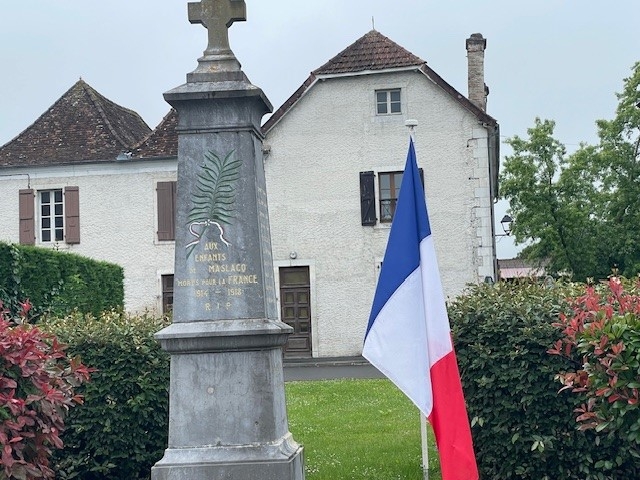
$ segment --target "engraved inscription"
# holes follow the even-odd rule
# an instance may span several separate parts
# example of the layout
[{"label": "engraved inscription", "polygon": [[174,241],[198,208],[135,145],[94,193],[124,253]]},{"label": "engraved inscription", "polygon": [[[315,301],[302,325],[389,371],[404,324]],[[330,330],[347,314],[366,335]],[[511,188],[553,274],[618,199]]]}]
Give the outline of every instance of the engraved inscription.
[{"label": "engraved inscription", "polygon": [[238,298],[245,296],[248,288],[260,287],[260,277],[248,263],[229,261],[231,257],[231,252],[222,250],[227,249],[226,245],[215,242],[201,243],[202,251],[193,253],[192,257],[195,267],[189,267],[190,278],[176,279],[176,288],[183,288],[197,300],[203,306],[205,311],[212,311],[218,309],[232,309],[232,302],[223,300],[227,297]]}]

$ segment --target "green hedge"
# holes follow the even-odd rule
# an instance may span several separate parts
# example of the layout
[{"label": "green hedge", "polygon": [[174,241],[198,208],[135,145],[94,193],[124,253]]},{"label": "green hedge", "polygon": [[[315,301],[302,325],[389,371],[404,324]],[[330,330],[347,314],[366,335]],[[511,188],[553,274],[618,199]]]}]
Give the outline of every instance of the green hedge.
[{"label": "green hedge", "polygon": [[[582,401],[577,395],[567,391],[560,393],[559,373],[572,370],[582,359],[552,355],[547,352],[562,335],[557,323],[559,313],[569,310],[568,298],[583,294],[584,286],[558,285],[550,289],[533,283],[511,284],[502,283],[494,286],[478,285],[448,305],[481,477],[492,480],[521,479],[550,480],[630,480],[640,478],[640,463],[629,454],[624,442],[600,432],[578,430],[574,410]],[[133,317],[118,313],[106,313],[97,318],[77,313],[60,320],[45,320],[41,328],[54,334],[67,345],[69,355],[80,354],[85,365],[99,369],[92,376],[92,381],[78,388],[78,392],[85,395],[85,404],[70,411],[64,436],[65,448],[56,458],[57,479],[103,480],[118,478],[135,480],[149,478],[150,467],[160,459],[167,444],[169,359],[153,338],[153,334],[169,324],[168,320],[145,316]]]},{"label": "green hedge", "polygon": [[29,246],[0,243],[0,300],[12,310],[16,312],[17,302],[29,299],[39,313],[48,312],[55,316],[63,316],[76,309],[83,313],[98,315],[103,311],[124,307],[124,275],[122,267],[114,264],[94,260],[74,254]]},{"label": "green hedge", "polygon": [[68,355],[80,355],[84,364],[98,370],[91,375],[91,381],[79,387],[76,392],[84,395],[84,404],[71,410],[66,421],[67,428],[62,436],[64,449],[56,453],[55,462],[56,478],[91,480],[121,479],[134,480],[149,478],[151,466],[161,458],[167,445],[168,425],[169,355],[162,351],[152,335],[168,325],[170,321],[146,316],[130,316],[122,313],[106,312],[99,317],[75,313],[63,319],[49,319],[41,322],[41,328],[55,334],[60,341],[68,345]]},{"label": "green hedge", "polygon": [[568,310],[567,297],[583,294],[584,286],[559,285],[549,288],[533,283],[508,284],[501,283],[494,286],[478,285],[449,305],[449,312],[468,410],[481,477],[494,480],[509,479],[582,479],[640,479],[640,465],[622,447],[623,443],[592,431],[578,432],[574,410],[581,400],[574,394],[559,391],[562,386],[556,378],[557,373],[575,368],[581,359],[564,358],[547,352],[560,337],[560,329],[554,325],[560,312]]}]

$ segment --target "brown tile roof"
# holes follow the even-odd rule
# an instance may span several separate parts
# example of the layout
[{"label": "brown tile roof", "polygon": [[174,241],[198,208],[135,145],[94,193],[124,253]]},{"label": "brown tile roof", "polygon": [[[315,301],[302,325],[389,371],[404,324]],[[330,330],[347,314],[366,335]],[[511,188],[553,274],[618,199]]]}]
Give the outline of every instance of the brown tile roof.
[{"label": "brown tile roof", "polygon": [[457,91],[428,66],[425,61],[408,51],[377,31],[373,30],[363,36],[319,68],[313,71],[303,84],[294,93],[268,120],[262,127],[262,131],[265,135],[297,102],[316,81],[318,77],[324,75],[357,74],[361,72],[401,68],[414,67],[428,77],[465,108],[469,110],[483,122],[497,127],[497,121],[472,103],[463,95]]},{"label": "brown tile roof", "polygon": [[156,128],[141,142],[131,150],[132,157],[137,158],[177,157],[178,137],[176,130],[178,116],[176,111],[172,108],[167,114]]},{"label": "brown tile roof", "polygon": [[426,63],[425,61],[405,49],[377,31],[371,30],[326,63],[311,73],[317,75],[336,74],[395,68],[419,65]]},{"label": "brown tile roof", "polygon": [[12,140],[0,148],[0,166],[36,166],[64,164],[95,161],[112,161],[121,153],[129,150],[149,134],[150,128],[136,112],[122,107],[102,96],[81,79],[73,86],[29,127]]}]

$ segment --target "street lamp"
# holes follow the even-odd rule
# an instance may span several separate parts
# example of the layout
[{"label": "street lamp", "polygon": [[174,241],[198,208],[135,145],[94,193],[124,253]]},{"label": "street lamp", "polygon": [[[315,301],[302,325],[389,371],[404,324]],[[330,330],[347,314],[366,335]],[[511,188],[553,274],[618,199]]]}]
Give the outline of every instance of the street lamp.
[{"label": "street lamp", "polygon": [[504,234],[500,234],[495,236],[510,236],[513,220],[508,214],[505,214],[500,223],[501,223],[502,229],[503,227]]}]

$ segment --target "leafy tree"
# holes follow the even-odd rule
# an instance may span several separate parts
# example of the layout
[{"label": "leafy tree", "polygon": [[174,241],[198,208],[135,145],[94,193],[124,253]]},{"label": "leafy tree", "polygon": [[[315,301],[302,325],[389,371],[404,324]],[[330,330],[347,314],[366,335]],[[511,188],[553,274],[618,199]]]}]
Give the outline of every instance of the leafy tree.
[{"label": "leafy tree", "polygon": [[536,119],[534,127],[528,129],[528,139],[516,136],[506,141],[513,149],[513,155],[506,157],[500,182],[502,196],[510,201],[510,212],[514,220],[512,231],[517,243],[530,243],[523,251],[523,257],[546,264],[546,269],[552,273],[567,272],[576,278],[584,279],[598,269],[598,245],[592,205],[595,197],[595,191],[590,176],[585,174],[578,159],[567,158],[565,146],[553,137],[554,121]]},{"label": "leafy tree", "polygon": [[618,267],[621,273],[631,277],[640,271],[640,212],[640,61],[634,65],[631,76],[625,79],[623,91],[616,95],[619,101],[615,118],[609,121],[600,119],[597,123],[600,142],[599,147],[590,157],[595,179],[600,186],[602,194],[601,207],[607,227],[607,242],[612,253],[611,259]]},{"label": "leafy tree", "polygon": [[636,275],[640,270],[640,195],[640,62],[634,66],[631,76],[624,80],[624,91],[617,95],[619,102],[614,120],[597,120],[599,142],[598,146],[582,145],[573,155],[567,155],[565,147],[553,137],[554,121],[537,119],[526,140],[516,136],[507,140],[514,153],[506,157],[501,178],[501,195],[510,201],[510,214],[514,219],[513,232],[516,242],[528,244],[521,256],[544,264],[550,273],[569,273],[573,279],[583,281],[589,277],[604,278],[614,269],[628,276]]}]

